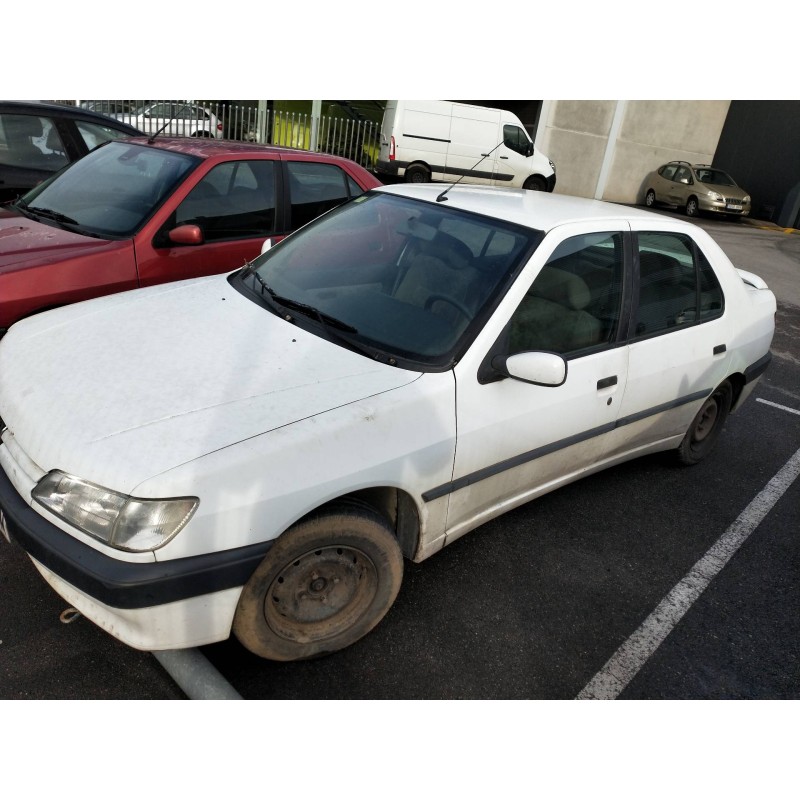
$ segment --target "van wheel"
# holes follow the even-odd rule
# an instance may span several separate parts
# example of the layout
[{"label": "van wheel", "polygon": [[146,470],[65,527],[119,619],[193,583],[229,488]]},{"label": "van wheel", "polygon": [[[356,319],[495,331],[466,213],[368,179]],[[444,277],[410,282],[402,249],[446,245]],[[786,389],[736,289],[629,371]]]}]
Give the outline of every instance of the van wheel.
[{"label": "van wheel", "polygon": [[546,181],[540,176],[530,176],[524,181],[523,188],[527,190],[542,191],[546,191]]},{"label": "van wheel", "polygon": [[406,169],[404,177],[405,182],[414,183],[425,183],[430,181],[430,174],[426,167],[419,165],[414,165]]},{"label": "van wheel", "polygon": [[731,408],[733,396],[733,390],[730,382],[726,379],[704,402],[691,424],[676,452],[676,456],[679,462],[684,465],[694,465],[706,457],[713,447],[719,435]]},{"label": "van wheel", "polygon": [[233,632],[245,647],[260,657],[280,661],[292,661],[311,658],[335,652],[356,642],[375,627],[393,604],[402,582],[403,558],[398,542],[386,521],[369,507],[343,505],[298,523],[279,537],[243,589],[233,621]]}]

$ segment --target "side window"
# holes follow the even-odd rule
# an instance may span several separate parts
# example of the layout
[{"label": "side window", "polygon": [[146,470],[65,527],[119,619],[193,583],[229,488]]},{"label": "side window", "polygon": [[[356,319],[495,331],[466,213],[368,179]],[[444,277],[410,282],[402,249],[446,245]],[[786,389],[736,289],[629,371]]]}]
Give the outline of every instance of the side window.
[{"label": "side window", "polygon": [[724,298],[720,284],[710,264],[704,254],[697,248],[698,257],[700,302],[700,308],[699,317],[701,321],[714,318],[721,315],[724,310]]},{"label": "side window", "polygon": [[194,188],[177,209],[174,224],[197,224],[203,232],[206,242],[237,238],[266,237],[275,233],[275,182],[273,161],[233,161],[214,167]]},{"label": "side window", "polygon": [[122,132],[105,126],[83,121],[76,121],[76,126],[81,137],[89,150],[91,150],[107,141],[129,135]]},{"label": "side window", "polygon": [[288,173],[291,207],[290,229],[294,230],[306,224],[322,214],[349,199],[350,195],[346,173],[336,165],[309,161],[287,161],[286,166]]},{"label": "side window", "polygon": [[689,184],[693,183],[691,173],[688,167],[683,166],[678,169],[673,180],[680,183]]},{"label": "side window", "polygon": [[669,233],[639,233],[639,294],[637,320],[635,331],[637,336],[673,330],[719,316],[724,309],[724,300],[719,283],[708,261],[688,237]]},{"label": "side window", "polygon": [[623,237],[621,233],[593,233],[570,238],[561,243],[538,275],[510,321],[510,353],[532,350],[546,350],[566,355],[588,348],[612,342],[618,329],[622,301]]},{"label": "side window", "polygon": [[48,171],[55,171],[69,163],[63,143],[56,127],[51,120],[37,116],[17,114],[1,114],[0,119],[0,163],[15,167]]},{"label": "side window", "polygon": [[510,149],[523,155],[527,155],[528,150],[530,143],[524,131],[517,126],[506,124],[503,128],[504,145]]},{"label": "side window", "polygon": [[662,177],[668,180],[674,180],[675,173],[677,169],[677,165],[673,164],[669,164],[661,168],[660,173]]}]

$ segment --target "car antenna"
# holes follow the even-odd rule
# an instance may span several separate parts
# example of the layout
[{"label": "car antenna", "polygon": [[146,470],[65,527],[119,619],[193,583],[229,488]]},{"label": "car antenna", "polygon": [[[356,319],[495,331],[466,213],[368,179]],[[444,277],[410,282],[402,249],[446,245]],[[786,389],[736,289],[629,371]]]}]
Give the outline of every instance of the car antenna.
[{"label": "car antenna", "polygon": [[[455,182],[449,186],[437,196],[436,201],[439,202],[443,202],[447,200],[446,194],[455,186],[460,183],[466,175],[466,173]],[[483,160],[489,156],[505,142],[502,140],[493,148],[487,153],[483,154],[476,164],[472,167],[470,171],[475,169]]]},{"label": "car antenna", "polygon": [[[148,138],[148,144],[153,144],[157,136],[161,134],[172,121],[175,117],[173,116],[160,128],[153,134]],[[190,104],[188,102],[184,102],[174,113],[175,114],[179,113]]]}]

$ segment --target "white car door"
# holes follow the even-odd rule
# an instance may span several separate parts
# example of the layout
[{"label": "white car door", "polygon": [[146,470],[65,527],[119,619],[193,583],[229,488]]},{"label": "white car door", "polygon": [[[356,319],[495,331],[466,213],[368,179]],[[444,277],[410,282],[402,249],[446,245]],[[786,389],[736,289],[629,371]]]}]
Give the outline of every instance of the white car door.
[{"label": "white car door", "polygon": [[[609,432],[614,428],[628,372],[626,347],[619,340],[624,288],[624,233],[628,223],[614,220],[598,232],[597,225],[569,224],[549,233],[497,309],[492,319],[456,368],[457,442],[453,481],[437,491],[451,494],[448,515],[448,542],[497,515],[575,477],[604,457]],[[561,386],[534,385],[511,377],[500,378],[489,365],[493,357],[532,350],[563,353],[568,365],[566,380]]]},{"label": "white car door", "polygon": [[613,452],[621,452],[637,446],[644,447],[683,435],[703,402],[726,377],[731,329],[722,290],[707,259],[694,241],[685,232],[648,229],[648,223],[639,221],[630,223],[636,233],[634,247],[638,252],[639,276],[630,341],[628,379],[620,410],[618,429],[612,436]]}]

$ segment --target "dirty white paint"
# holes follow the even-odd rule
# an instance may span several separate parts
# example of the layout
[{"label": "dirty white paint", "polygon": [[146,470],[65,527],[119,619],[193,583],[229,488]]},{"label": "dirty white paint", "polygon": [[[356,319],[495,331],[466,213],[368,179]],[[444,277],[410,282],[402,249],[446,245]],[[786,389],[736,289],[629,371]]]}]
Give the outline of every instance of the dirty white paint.
[{"label": "dirty white paint", "polygon": [[654,611],[617,651],[579,694],[577,699],[616,699],[675,627],[688,610],[770,511],[800,473],[800,451],[799,449],[747,507],[728,529],[661,602]]}]

